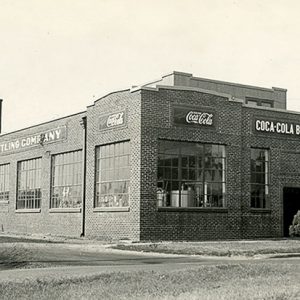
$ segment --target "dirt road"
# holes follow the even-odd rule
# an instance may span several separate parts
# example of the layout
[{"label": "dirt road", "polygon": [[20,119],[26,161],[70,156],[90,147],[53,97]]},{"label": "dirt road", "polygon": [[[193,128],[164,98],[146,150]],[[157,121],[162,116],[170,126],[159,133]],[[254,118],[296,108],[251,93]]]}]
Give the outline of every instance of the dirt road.
[{"label": "dirt road", "polygon": [[[120,267],[120,269],[133,268],[143,268],[156,265],[162,268],[176,268],[182,265],[189,266],[203,264],[218,264],[222,263],[226,264],[239,262],[252,263],[257,263],[261,260],[241,257],[237,258],[216,257],[212,258],[197,256],[134,252],[111,249],[110,245],[100,242],[96,243],[86,243],[82,242],[78,243],[49,242],[40,240],[32,240],[4,237],[0,237],[0,272],[0,281],[4,270],[19,269],[26,269],[47,268],[50,270],[44,272],[50,272],[54,267],[58,273],[60,267],[62,272],[69,269],[63,267],[83,267],[82,270],[107,270],[107,267]],[[264,261],[280,263],[300,263],[298,256],[293,258],[269,259],[264,259]],[[6,273],[8,274],[14,273],[13,271]]]}]

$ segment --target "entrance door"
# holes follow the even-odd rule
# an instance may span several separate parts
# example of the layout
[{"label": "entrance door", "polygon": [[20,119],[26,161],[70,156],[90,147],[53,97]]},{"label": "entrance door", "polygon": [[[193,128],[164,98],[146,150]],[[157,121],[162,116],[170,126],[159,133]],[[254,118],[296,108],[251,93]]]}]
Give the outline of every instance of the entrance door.
[{"label": "entrance door", "polygon": [[296,214],[299,209],[300,211],[300,188],[286,187],[284,188],[283,189],[283,218],[284,232],[284,236],[287,237],[289,236],[289,227],[292,223],[294,215]]}]

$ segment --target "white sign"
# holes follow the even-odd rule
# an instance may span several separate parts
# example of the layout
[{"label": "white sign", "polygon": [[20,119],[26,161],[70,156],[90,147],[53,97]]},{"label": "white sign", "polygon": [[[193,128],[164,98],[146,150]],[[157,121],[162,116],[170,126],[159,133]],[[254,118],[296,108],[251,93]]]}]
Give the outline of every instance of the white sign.
[{"label": "white sign", "polygon": [[290,122],[286,122],[276,121],[266,120],[256,119],[255,122],[255,130],[261,132],[276,133],[280,134],[293,135],[300,135],[300,124],[295,124]]},{"label": "white sign", "polygon": [[127,120],[125,119],[127,118],[125,109],[122,111],[115,112],[113,113],[107,114],[100,116],[99,121],[99,128],[100,130],[104,130],[118,127],[122,127],[122,126],[126,125]]},{"label": "white sign", "polygon": [[176,125],[185,125],[197,127],[202,126],[200,127],[215,128],[216,124],[216,114],[214,109],[210,107],[189,107],[179,106],[175,105],[173,108],[173,123]]},{"label": "white sign", "polygon": [[124,112],[118,112],[120,113],[116,113],[108,116],[107,120],[106,125],[108,128],[111,127],[121,125],[125,124],[124,123]]},{"label": "white sign", "polygon": [[64,125],[63,127],[59,127],[55,129],[50,130],[40,133],[10,141],[4,142],[5,143],[0,143],[0,154],[3,153],[24,149],[39,145],[43,145],[49,143],[64,139],[66,138],[66,128]]},{"label": "white sign", "polygon": [[190,111],[186,116],[186,122],[189,123],[193,123],[201,125],[207,125],[211,126],[213,123],[213,114],[204,112]]}]

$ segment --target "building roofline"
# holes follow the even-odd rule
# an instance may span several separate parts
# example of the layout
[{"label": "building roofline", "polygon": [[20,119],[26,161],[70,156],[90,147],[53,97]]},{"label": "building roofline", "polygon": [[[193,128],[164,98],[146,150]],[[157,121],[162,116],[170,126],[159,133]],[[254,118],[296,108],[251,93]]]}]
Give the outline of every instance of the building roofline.
[{"label": "building roofline", "polygon": [[287,89],[276,87],[267,88],[258,86],[244,84],[231,82],[218,80],[205,78],[199,77],[194,77],[193,74],[184,72],[177,71],[173,71],[164,75],[159,79],[155,80],[153,80],[144,84],[139,85],[141,86],[145,86],[156,83],[159,83],[162,79],[171,75],[180,75],[188,77],[190,77],[190,80],[198,80],[219,84],[224,84],[232,86],[242,87],[252,89],[268,91],[273,91],[275,90],[280,91],[287,92]]},{"label": "building roofline", "polygon": [[257,106],[251,106],[247,104],[246,105],[244,102],[242,106],[247,108],[254,109],[263,110],[279,112],[285,113],[292,114],[300,115],[300,112],[298,111],[284,109],[271,107]]},{"label": "building roofline", "polygon": [[94,103],[86,107],[88,107],[93,106],[94,104],[102,99],[111,95],[117,93],[128,91],[130,91],[130,88],[126,88],[128,89],[124,89],[111,92],[107,94],[106,94],[98,99],[94,101]]},{"label": "building roofline", "polygon": [[245,104],[243,100],[232,96],[231,94],[221,93],[209,90],[199,88],[195,87],[177,86],[170,86],[158,85],[155,87],[145,87],[141,86],[137,87],[131,89],[131,92],[134,92],[140,90],[150,91],[154,91],[158,92],[160,89],[177,90],[193,91],[198,92],[219,96],[225,98],[227,98],[230,102],[234,102],[242,104],[243,107],[261,110],[266,110],[294,114],[300,115],[300,112],[291,110],[276,108],[272,108],[260,106],[255,107]]},{"label": "building roofline", "polygon": [[5,136],[8,135],[12,134],[26,130],[36,127],[48,124],[54,122],[71,117],[82,114],[86,113],[86,109],[85,111],[83,111],[69,115],[52,120],[37,124],[27,127],[13,131],[6,133],[0,135],[0,138]]},{"label": "building roofline", "polygon": [[193,91],[200,92],[213,95],[219,96],[225,98],[229,99],[228,100],[232,99],[232,95],[204,89],[195,87],[181,86],[170,86],[162,85],[158,85],[155,87],[147,87],[141,86],[132,88],[131,91],[131,92],[135,92],[139,90],[159,91],[160,89],[177,90]]},{"label": "building roofline", "polygon": [[231,82],[217,80],[204,78],[198,77],[192,77],[192,79],[198,80],[215,83],[224,84],[232,86],[245,87],[251,89],[256,89],[267,91],[272,91],[276,90],[285,91],[286,93],[287,89],[276,87],[267,88],[258,86],[243,84]]}]

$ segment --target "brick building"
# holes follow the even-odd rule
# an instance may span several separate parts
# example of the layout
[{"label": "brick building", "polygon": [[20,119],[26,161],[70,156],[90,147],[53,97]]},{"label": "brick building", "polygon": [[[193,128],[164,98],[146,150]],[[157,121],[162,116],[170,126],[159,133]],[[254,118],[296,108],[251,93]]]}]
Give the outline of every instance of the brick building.
[{"label": "brick building", "polygon": [[193,240],[273,237],[287,236],[292,217],[300,207],[300,113],[286,110],[286,90],[279,88],[270,89],[193,77],[188,73],[173,72],[156,81],[130,89],[109,94],[96,101],[83,112],[0,136],[0,230],[4,232],[37,233],[67,236],[78,236],[83,235],[105,239],[156,240]]}]

